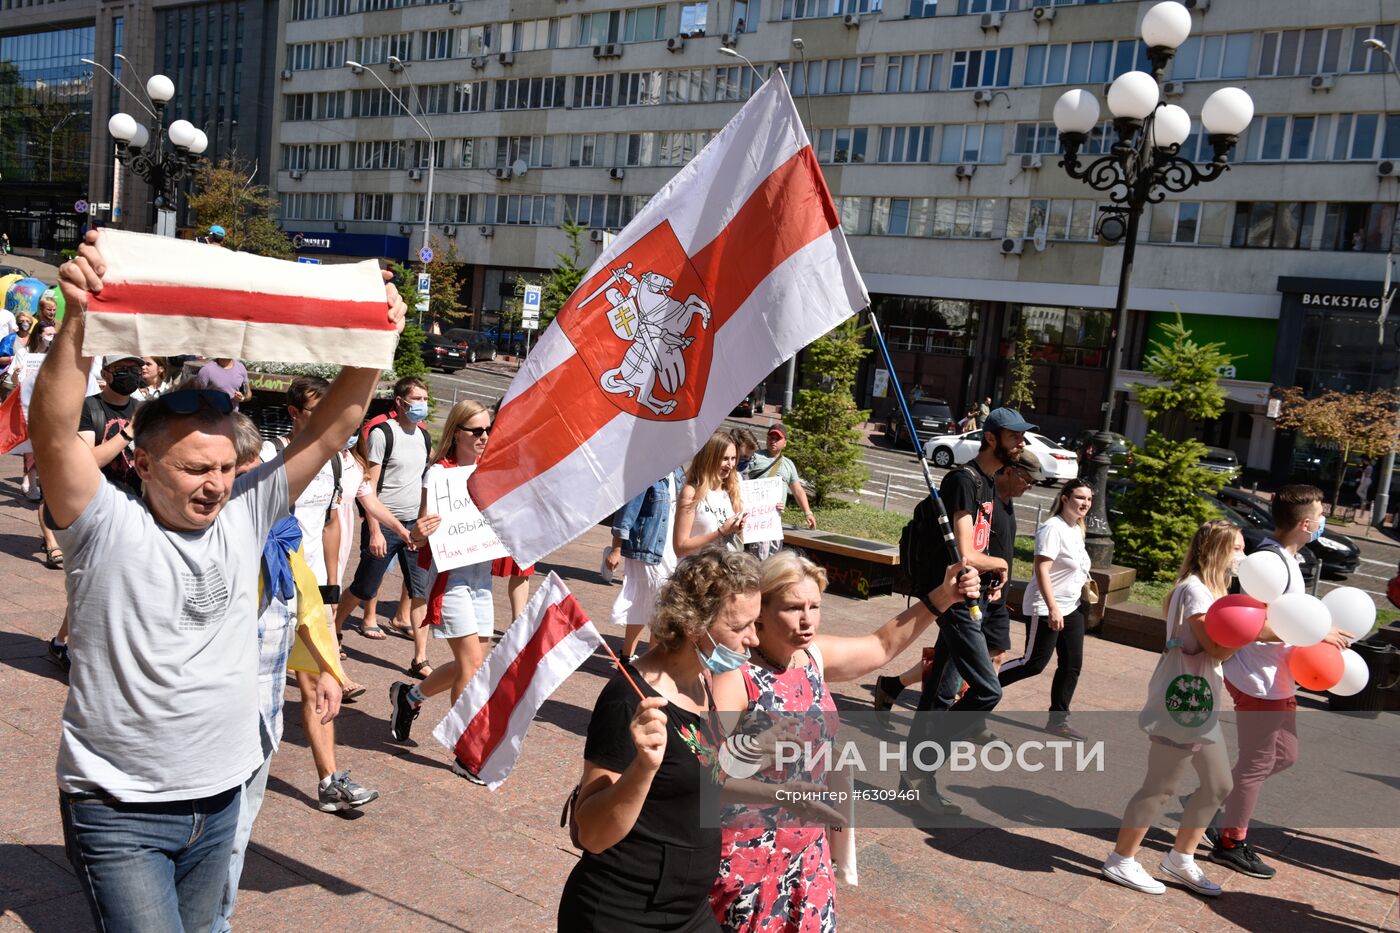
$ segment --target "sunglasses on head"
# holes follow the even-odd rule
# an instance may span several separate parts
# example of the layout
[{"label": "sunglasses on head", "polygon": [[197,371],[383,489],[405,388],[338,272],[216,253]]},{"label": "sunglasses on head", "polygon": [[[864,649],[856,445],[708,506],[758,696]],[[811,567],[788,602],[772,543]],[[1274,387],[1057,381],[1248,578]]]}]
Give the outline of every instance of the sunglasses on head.
[{"label": "sunglasses on head", "polygon": [[473,437],[478,438],[489,434],[491,427],[470,427],[463,425],[458,427],[458,431],[464,431],[470,433]]},{"label": "sunglasses on head", "polygon": [[193,415],[202,408],[208,408],[225,415],[233,413],[232,400],[227,393],[216,390],[194,389],[177,390],[158,397],[154,400],[170,412],[179,415]]}]

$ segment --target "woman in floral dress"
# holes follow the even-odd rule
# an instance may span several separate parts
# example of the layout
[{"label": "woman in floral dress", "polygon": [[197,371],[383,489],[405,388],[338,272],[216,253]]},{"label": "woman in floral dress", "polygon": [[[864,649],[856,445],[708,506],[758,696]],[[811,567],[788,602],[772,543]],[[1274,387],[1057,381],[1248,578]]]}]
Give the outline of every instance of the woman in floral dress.
[{"label": "woman in floral dress", "polygon": [[[855,680],[881,668],[915,641],[937,617],[958,601],[978,595],[977,573],[969,572],[959,581],[960,564],[950,567],[942,585],[871,634],[855,637],[819,636],[821,599],[828,580],[824,569],[789,549],[766,559],[761,572],[762,605],[757,626],[758,645],[743,669],[749,696],[751,729],[766,730],[776,721],[801,744],[834,740],[838,720],[827,683]],[[710,895],[711,905],[723,930],[762,933],[825,933],[836,929],[835,888],[825,819],[818,818],[811,807],[777,806],[775,796],[759,804],[730,804],[722,816],[721,870]],[[764,770],[754,780],[776,791],[793,783],[822,784],[828,776],[816,761],[810,769]]]}]

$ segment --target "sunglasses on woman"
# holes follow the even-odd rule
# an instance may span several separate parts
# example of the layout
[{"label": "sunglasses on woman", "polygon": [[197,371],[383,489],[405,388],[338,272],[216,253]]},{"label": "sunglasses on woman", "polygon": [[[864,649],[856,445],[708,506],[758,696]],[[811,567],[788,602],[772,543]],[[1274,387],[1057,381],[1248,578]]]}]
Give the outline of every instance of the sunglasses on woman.
[{"label": "sunglasses on woman", "polygon": [[458,427],[458,431],[464,431],[469,433],[475,438],[480,438],[489,434],[491,427],[470,427],[463,425]]}]

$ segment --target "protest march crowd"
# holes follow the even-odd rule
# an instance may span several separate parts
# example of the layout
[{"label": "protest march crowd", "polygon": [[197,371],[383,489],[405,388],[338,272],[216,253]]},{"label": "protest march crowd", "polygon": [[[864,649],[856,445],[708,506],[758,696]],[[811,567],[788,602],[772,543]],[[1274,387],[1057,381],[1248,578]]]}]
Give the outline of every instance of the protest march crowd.
[{"label": "protest march crowd", "polygon": [[[370,806],[379,794],[354,782],[334,742],[339,704],[362,695],[338,645],[358,608],[363,636],[382,639],[390,626],[414,641],[406,679],[389,687],[390,736],[406,742],[429,696],[457,704],[494,647],[492,576],[507,578],[514,624],[521,625],[533,569],[504,556],[443,568],[431,543],[442,522],[429,493],[449,470],[476,467],[491,443],[495,412],[472,400],[452,405],[436,442],[427,429],[429,388],[413,376],[397,380],[390,416],[365,423],[377,370],[345,366],[334,381],[299,376],[286,392],[290,434],[268,442],[237,406],[248,398],[247,373],[235,359],[211,359],[194,378],[176,382],[165,359],[108,353],[95,366],[83,353],[89,298],[101,296],[105,264],[94,232],[60,274],[67,315],[59,326],[49,299],[0,351],[45,354],[28,406],[27,487],[38,500],[47,563],[67,572],[68,614],[49,651],[70,677],[56,768],[66,849],[100,930],[229,930],[241,871],[282,731],[283,693],[293,677],[325,812]],[[601,572],[625,574],[611,614],[623,646],[590,720],[568,828],[581,856],[559,899],[560,930],[836,930],[836,883],[856,880],[846,815],[803,789],[829,789],[845,778],[818,765],[792,773],[770,765],[741,780],[721,768],[726,740],[785,714],[801,715],[810,739],[830,739],[838,728],[829,684],[859,680],[891,664],[936,624],[936,646],[928,661],[874,682],[875,708],[890,709],[903,689],[920,684],[916,730],[933,743],[997,741],[980,719],[998,706],[1004,686],[1042,673],[1054,656],[1046,730],[1074,742],[1086,738],[1069,719],[1081,667],[1090,581],[1083,526],[1094,492],[1082,479],[1065,484],[1035,538],[1034,568],[1021,608],[1029,623],[1021,657],[1007,659],[1013,648],[1006,599],[1016,527],[1015,500],[1033,484],[1035,464],[1023,449],[1031,423],[1004,406],[985,415],[979,455],[946,475],[940,490],[962,558],[955,563],[937,538],[932,496],[915,510],[909,565],[917,600],[872,633],[848,638],[820,632],[826,571],[780,540],[746,541],[745,480],[777,479],[815,525],[780,423],[761,445],[750,431],[719,432],[616,510]],[[1167,659],[1258,716],[1240,718],[1238,761],[1230,763],[1217,721],[1203,735],[1144,708],[1146,777],[1101,868],[1106,879],[1154,895],[1170,880],[1206,897],[1222,894],[1193,857],[1206,836],[1212,862],[1260,879],[1274,873],[1248,842],[1248,824],[1267,779],[1297,761],[1295,688],[1281,636],[1264,626],[1244,644],[1222,645],[1205,620],[1240,568],[1245,544],[1234,525],[1212,520],[1197,530],[1167,604]],[[1293,485],[1274,496],[1275,534],[1264,557],[1285,569],[1281,592],[1303,590],[1296,555],[1322,525],[1321,491]],[[1137,859],[1141,843],[1190,766],[1200,779],[1156,878]],[[930,816],[959,813],[930,770],[903,778]],[[406,589],[402,618],[380,625],[376,605],[382,578],[396,561]],[[453,660],[434,669],[427,662],[427,638],[445,639]],[[400,329],[406,307],[388,284],[385,320]],[[488,783],[458,754],[453,770],[471,783]],[[705,788],[719,789],[713,820],[702,813]],[[1334,626],[1321,640],[1344,648],[1351,636]]]}]

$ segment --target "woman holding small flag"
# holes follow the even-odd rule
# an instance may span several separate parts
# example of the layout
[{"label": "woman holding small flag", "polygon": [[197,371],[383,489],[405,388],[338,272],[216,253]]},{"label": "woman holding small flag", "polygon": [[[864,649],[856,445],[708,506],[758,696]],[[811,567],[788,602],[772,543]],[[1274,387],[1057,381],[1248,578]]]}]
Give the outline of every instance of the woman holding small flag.
[{"label": "woman holding small flag", "polygon": [[650,650],[634,665],[626,661],[599,696],[587,731],[583,777],[575,794],[576,843],[585,851],[564,888],[557,919],[560,931],[718,930],[707,896],[720,866],[718,812],[706,816],[703,802],[718,803],[717,786],[721,779],[717,749],[725,731],[719,713],[737,714],[746,707],[746,692],[738,670],[757,641],[753,627],[760,610],[759,567],[751,555],[709,547],[682,561],[660,591],[651,625]]},{"label": "woman holding small flag", "polygon": [[[826,571],[794,550],[783,550],[763,561],[761,572],[762,605],[757,625],[758,643],[743,671],[751,713],[745,724],[762,731],[777,725],[803,743],[817,747],[832,741],[839,721],[827,683],[856,680],[884,666],[911,645],[938,616],[954,604],[980,595],[978,574],[969,572],[959,579],[963,564],[949,566],[941,586],[870,634],[845,638],[820,634],[822,594],[828,582]],[[825,933],[836,929],[832,851],[825,818],[777,803],[776,791],[800,784],[822,784],[831,777],[820,764],[795,774],[772,768],[758,772],[744,787],[751,802],[727,805],[722,816],[722,853],[719,872],[710,895],[713,911],[724,931],[762,931],[766,933]],[[853,855],[846,881],[854,874]]]},{"label": "woman holding small flag", "polygon": [[674,525],[674,548],[678,556],[685,557],[711,545],[718,544],[729,550],[743,550],[741,534],[745,518],[740,489],[736,447],[733,437],[728,432],[716,432],[697,452],[686,474],[686,483],[680,497]]}]

